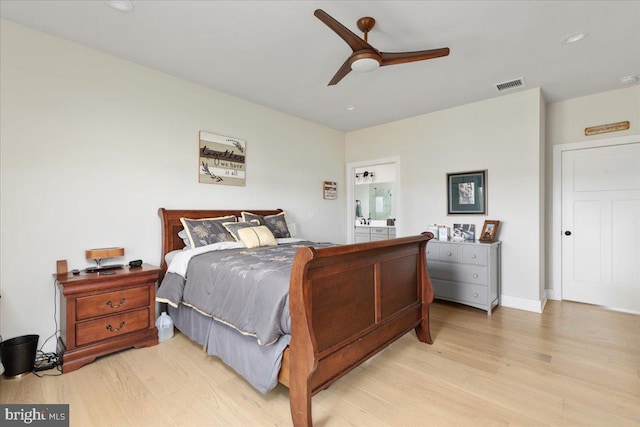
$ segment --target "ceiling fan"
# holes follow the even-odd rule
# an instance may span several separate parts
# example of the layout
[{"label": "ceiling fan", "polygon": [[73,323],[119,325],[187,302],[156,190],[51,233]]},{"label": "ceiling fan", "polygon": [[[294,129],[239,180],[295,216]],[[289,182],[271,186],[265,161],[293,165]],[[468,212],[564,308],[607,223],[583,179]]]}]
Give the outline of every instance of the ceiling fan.
[{"label": "ceiling fan", "polygon": [[328,85],[335,85],[347,75],[352,70],[361,72],[370,71],[382,66],[392,65],[431,59],[449,55],[449,48],[441,48],[437,49],[407,52],[388,53],[379,51],[368,43],[368,34],[373,28],[375,24],[375,19],[371,17],[365,17],[361,18],[357,21],[357,25],[360,30],[364,32],[364,39],[362,39],[321,9],[316,9],[314,15],[324,23],[346,42],[351,48],[353,52],[350,56],[340,68],[331,80]]}]

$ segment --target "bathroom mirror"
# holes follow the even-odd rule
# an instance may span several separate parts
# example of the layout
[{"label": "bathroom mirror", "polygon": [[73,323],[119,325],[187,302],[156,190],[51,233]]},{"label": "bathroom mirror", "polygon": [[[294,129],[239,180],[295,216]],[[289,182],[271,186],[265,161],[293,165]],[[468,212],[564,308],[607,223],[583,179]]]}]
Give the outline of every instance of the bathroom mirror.
[{"label": "bathroom mirror", "polygon": [[355,192],[356,205],[355,210],[356,219],[362,218],[374,220],[385,220],[395,217],[393,206],[393,200],[394,182],[382,182],[380,183],[362,184],[356,185]]}]

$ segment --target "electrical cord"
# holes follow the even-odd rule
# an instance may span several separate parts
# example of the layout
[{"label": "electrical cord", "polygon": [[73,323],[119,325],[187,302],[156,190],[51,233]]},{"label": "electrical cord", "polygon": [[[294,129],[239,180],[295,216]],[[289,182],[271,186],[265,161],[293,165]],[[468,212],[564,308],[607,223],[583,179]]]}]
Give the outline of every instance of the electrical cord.
[{"label": "electrical cord", "polygon": [[[46,344],[51,338],[55,337],[57,338],[60,331],[57,319],[57,304],[58,280],[54,278],[54,299],[53,303],[54,309],[54,314],[55,332],[48,337],[46,339],[37,351],[36,360],[33,371],[36,376],[40,378],[47,376],[57,376],[62,375],[61,359],[57,352],[52,352],[46,353],[42,350]],[[60,372],[56,374],[38,374],[36,368],[46,363],[47,364],[53,363],[53,366]]]}]

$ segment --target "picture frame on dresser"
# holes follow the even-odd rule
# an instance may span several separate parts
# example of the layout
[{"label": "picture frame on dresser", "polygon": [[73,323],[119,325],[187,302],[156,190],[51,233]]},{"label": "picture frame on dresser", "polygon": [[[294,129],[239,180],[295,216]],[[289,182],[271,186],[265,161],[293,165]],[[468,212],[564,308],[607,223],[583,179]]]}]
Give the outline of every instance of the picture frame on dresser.
[{"label": "picture frame on dresser", "polygon": [[482,170],[478,171],[454,173],[447,173],[447,214],[486,214],[487,210],[487,194],[486,190],[487,184],[487,170]]},{"label": "picture frame on dresser", "polygon": [[490,243],[495,241],[497,235],[497,231],[500,223],[500,221],[496,220],[485,220],[480,236],[479,241],[485,243]]}]

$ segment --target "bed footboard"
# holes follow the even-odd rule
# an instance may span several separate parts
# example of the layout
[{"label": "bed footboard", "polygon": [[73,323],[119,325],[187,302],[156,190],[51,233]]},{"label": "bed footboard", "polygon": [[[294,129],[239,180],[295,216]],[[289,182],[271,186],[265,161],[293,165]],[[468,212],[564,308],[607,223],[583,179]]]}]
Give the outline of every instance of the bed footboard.
[{"label": "bed footboard", "polygon": [[289,386],[291,411],[294,427],[312,426],[311,397],[412,329],[415,329],[420,342],[432,343],[429,328],[429,306],[433,300],[433,291],[426,269],[426,244],[434,235],[427,233],[421,236],[408,237],[377,242],[339,246],[319,249],[301,248],[294,261],[290,286],[291,329]]}]

